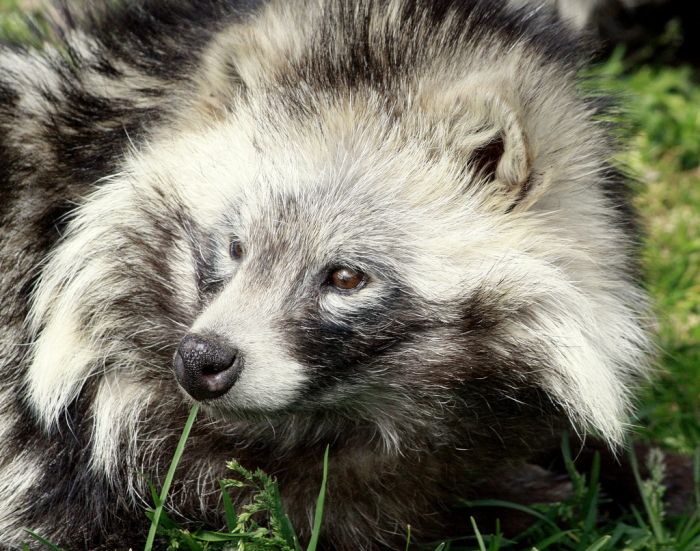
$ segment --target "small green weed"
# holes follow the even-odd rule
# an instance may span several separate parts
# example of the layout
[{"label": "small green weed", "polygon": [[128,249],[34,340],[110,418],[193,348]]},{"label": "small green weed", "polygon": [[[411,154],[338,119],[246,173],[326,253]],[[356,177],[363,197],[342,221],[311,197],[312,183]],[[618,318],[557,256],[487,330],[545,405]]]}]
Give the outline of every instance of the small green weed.
[{"label": "small green weed", "polygon": [[[160,497],[152,487],[152,494],[157,509],[146,512],[152,522],[148,540],[144,551],[150,551],[157,533],[166,543],[166,550],[213,551],[236,549],[240,551],[302,551],[295,531],[281,503],[277,481],[258,469],[253,473],[234,461],[228,462],[227,467],[235,473],[237,478],[219,480],[227,525],[227,532],[212,531],[202,528],[192,531],[184,529],[162,512],[172,477],[179,461],[190,429],[197,413],[198,403],[192,409],[169,470]],[[317,503],[311,539],[305,551],[316,551],[322,521],[328,466],[328,447],[324,456],[323,479]],[[247,488],[254,488],[255,494],[252,503],[244,506],[241,514],[237,514],[227,488]],[[261,519],[265,520],[265,527],[258,524]]]},{"label": "small green weed", "polygon": [[[634,456],[630,456],[644,505],[643,512],[633,508],[630,514],[622,518],[610,519],[601,512],[600,507],[607,500],[601,499],[599,483],[600,463],[596,457],[589,476],[576,472],[567,441],[565,438],[562,448],[572,485],[573,498],[565,502],[527,507],[494,500],[465,503],[469,506],[489,506],[508,507],[528,512],[537,520],[531,528],[512,540],[505,539],[500,533],[490,536],[482,536],[473,522],[475,536],[446,542],[445,551],[543,550],[547,548],[560,551],[700,551],[700,507],[687,516],[678,518],[667,518],[662,499],[665,489],[662,482],[666,473],[662,451],[652,450],[646,461],[652,476],[647,480],[641,480]],[[696,453],[695,471],[696,495],[700,496],[700,447]],[[476,546],[466,544],[476,539]]]}]

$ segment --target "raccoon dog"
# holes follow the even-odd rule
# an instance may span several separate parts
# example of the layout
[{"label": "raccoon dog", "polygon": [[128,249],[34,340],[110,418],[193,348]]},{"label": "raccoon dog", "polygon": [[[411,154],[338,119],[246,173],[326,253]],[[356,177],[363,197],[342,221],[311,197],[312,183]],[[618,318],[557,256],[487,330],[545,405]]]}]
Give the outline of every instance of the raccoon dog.
[{"label": "raccoon dog", "polygon": [[53,43],[39,52],[9,45],[0,48],[0,238],[2,334],[0,338],[0,532],[4,545],[18,545],[27,526],[69,550],[136,546],[148,523],[142,511],[150,493],[141,472],[160,485],[193,399],[203,403],[172,491],[172,516],[222,526],[217,480],[230,458],[277,476],[285,506],[302,539],[308,538],[325,447],[331,445],[325,520],[326,548],[369,549],[402,541],[408,523],[424,540],[466,530],[466,520],[453,505],[477,485],[535,454],[563,427],[593,431],[612,444],[623,438],[633,390],[649,364],[645,295],[635,283],[633,226],[622,181],[608,162],[614,144],[599,116],[602,102],[581,95],[575,76],[587,59],[572,31],[544,15],[507,8],[498,0],[281,0],[269,2],[146,0],[62,15]]}]

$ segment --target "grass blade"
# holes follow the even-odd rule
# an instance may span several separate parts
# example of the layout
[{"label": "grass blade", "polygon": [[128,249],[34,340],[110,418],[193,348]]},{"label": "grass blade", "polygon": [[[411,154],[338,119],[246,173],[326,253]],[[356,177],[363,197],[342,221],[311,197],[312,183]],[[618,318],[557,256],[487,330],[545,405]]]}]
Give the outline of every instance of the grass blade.
[{"label": "grass blade", "polygon": [[[30,535],[39,541],[53,551],[63,551],[63,550],[54,545],[42,537],[35,533],[25,528],[24,530]],[[24,543],[23,542],[23,547],[26,547]]]},{"label": "grass blade", "polygon": [[274,480],[271,488],[273,496],[275,510],[275,514],[279,521],[280,531],[288,546],[296,551],[302,551],[296,533],[288,516],[283,509],[279,493],[278,481]]},{"label": "grass blade", "polygon": [[203,551],[203,546],[194,540],[190,534],[186,531],[181,531],[180,537],[184,540],[190,551]]},{"label": "grass blade", "polygon": [[584,523],[583,530],[584,534],[590,534],[595,527],[598,515],[598,504],[599,490],[598,483],[600,472],[600,455],[597,451],[594,455],[593,464],[590,473],[590,480],[583,504],[587,507],[586,517]]},{"label": "grass blade", "polygon": [[664,529],[659,514],[652,505],[650,496],[641,477],[636,456],[633,449],[629,453],[630,462],[636,482],[638,486],[647,516],[649,525],[651,526],[652,532],[657,542],[661,543],[666,541]]},{"label": "grass blade", "polygon": [[325,451],[323,469],[323,478],[319,496],[317,502],[312,533],[310,541],[306,551],[316,551],[317,546],[320,533],[323,509],[324,505],[327,479],[328,465],[329,446],[327,446]]},{"label": "grass blade", "polygon": [[216,543],[221,542],[237,541],[243,539],[249,539],[257,534],[254,532],[241,532],[233,534],[231,533],[226,533],[207,531],[199,531],[191,535],[192,538],[199,541]]},{"label": "grass blade", "polygon": [[161,501],[159,495],[158,495],[154,485],[153,485],[151,481],[147,479],[147,480],[153,500],[155,508],[161,505]]},{"label": "grass blade", "polygon": [[[489,545],[488,547],[489,551],[497,551],[501,548],[502,533],[500,525],[500,519],[496,519],[495,533],[489,537]],[[449,550],[451,547],[451,541],[448,541],[447,549]]]},{"label": "grass blade", "polygon": [[471,518],[470,516],[471,523],[475,533],[478,543],[480,551],[487,551],[485,546],[484,541],[480,532],[478,529],[476,522],[473,516]]},{"label": "grass blade", "polygon": [[605,535],[595,542],[589,546],[586,550],[587,551],[598,551],[608,543],[608,542],[611,538],[611,536],[607,535]]},{"label": "grass blade", "polygon": [[564,531],[558,532],[544,539],[533,545],[532,548],[542,551],[551,545],[557,542],[563,538],[571,534],[571,530]]},{"label": "grass blade", "polygon": [[233,506],[232,501],[228,492],[226,486],[223,481],[219,480],[219,484],[222,492],[222,498],[225,510],[226,520],[227,524],[227,528],[229,532],[233,532],[235,530],[237,522],[237,516],[235,510]]},{"label": "grass blade", "polygon": [[700,512],[700,445],[695,450],[694,458],[693,473],[695,489],[696,512]]},{"label": "grass blade", "polygon": [[[166,529],[172,529],[179,530],[180,526],[176,522],[171,520],[166,514],[165,512],[161,512],[159,520],[159,525]],[[155,514],[155,510],[146,510],[145,514],[150,521],[153,522]]]},{"label": "grass blade", "polygon": [[199,407],[199,403],[195,402],[192,408],[179,441],[173,458],[170,465],[160,496],[160,502],[156,507],[146,543],[143,551],[151,551],[162,511],[174,474],[183,452],[185,444],[197,414]]},{"label": "grass blade", "polygon": [[486,500],[466,501],[461,501],[461,504],[467,507],[499,507],[508,508],[524,512],[533,516],[541,520],[558,531],[559,527],[548,517],[536,510],[529,507],[507,501],[491,499]]},{"label": "grass blade", "polygon": [[410,542],[411,538],[411,526],[409,525],[407,525],[407,538],[405,551],[409,551]]}]

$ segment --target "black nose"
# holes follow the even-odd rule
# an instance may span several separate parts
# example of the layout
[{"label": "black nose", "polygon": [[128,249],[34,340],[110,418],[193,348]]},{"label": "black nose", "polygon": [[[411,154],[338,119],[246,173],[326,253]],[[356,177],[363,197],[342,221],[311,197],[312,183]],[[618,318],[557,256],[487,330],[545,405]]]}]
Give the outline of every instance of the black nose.
[{"label": "black nose", "polygon": [[240,374],[243,364],[241,356],[236,349],[226,344],[214,337],[205,337],[194,334],[188,334],[181,341],[174,359],[174,370],[179,383],[196,400],[203,400],[216,398],[222,396],[234,385]]}]

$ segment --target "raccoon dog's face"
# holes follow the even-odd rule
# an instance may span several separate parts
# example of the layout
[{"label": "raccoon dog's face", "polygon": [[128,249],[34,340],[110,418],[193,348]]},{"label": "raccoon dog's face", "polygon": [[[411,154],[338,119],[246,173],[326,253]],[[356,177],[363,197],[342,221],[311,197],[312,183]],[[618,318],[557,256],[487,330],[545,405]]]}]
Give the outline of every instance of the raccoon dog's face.
[{"label": "raccoon dog's face", "polygon": [[[165,171],[156,177],[178,187],[200,232],[195,249],[198,298],[195,319],[177,348],[173,365],[179,383],[190,395],[227,418],[273,416],[322,410],[375,418],[378,411],[395,418],[412,411],[434,411],[435,404],[450,405],[458,417],[480,400],[493,407],[495,399],[512,403],[536,401],[546,410],[566,410],[584,386],[617,386],[612,372],[597,368],[596,381],[586,369],[571,369],[572,356],[594,345],[584,321],[594,307],[580,293],[599,276],[571,245],[573,236],[557,213],[531,212],[551,176],[532,169],[532,153],[526,131],[507,103],[487,94],[452,93],[438,100],[418,97],[401,103],[371,95],[317,103],[305,113],[285,104],[241,106],[226,123],[212,125],[198,141],[187,135],[185,143],[167,143],[157,152]],[[591,219],[589,233],[610,232]],[[581,284],[565,272],[588,273]],[[578,197],[566,209],[588,208]],[[177,157],[198,160],[186,167]]]},{"label": "raccoon dog's face", "polygon": [[[449,159],[426,168],[425,144],[398,138],[387,128],[370,129],[377,136],[361,136],[375,120],[367,111],[341,129],[324,129],[324,140],[298,128],[294,143],[286,136],[251,137],[243,124],[211,131],[226,134],[208,143],[236,141],[236,155],[227,150],[195,153],[219,165],[231,165],[220,172],[230,174],[223,186],[215,175],[219,190],[201,220],[204,238],[197,275],[203,306],[175,353],[174,370],[180,384],[191,396],[227,416],[279,414],[328,408],[342,410],[367,407],[373,402],[405,399],[405,395],[420,396],[448,386],[447,379],[463,379],[465,352],[460,332],[467,331],[468,317],[485,305],[464,303],[479,289],[478,277],[462,270],[456,247],[468,230],[460,222],[461,214],[449,204],[463,192],[448,179],[453,177]],[[430,197],[437,185],[452,188],[447,197]],[[178,177],[185,187],[190,185],[182,174]],[[285,125],[294,128],[291,118]]]}]

